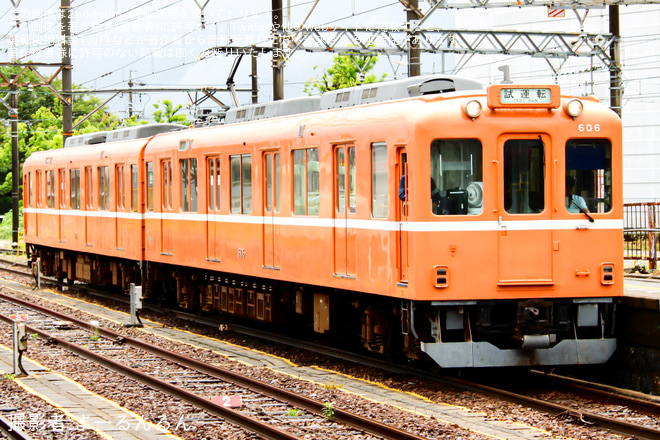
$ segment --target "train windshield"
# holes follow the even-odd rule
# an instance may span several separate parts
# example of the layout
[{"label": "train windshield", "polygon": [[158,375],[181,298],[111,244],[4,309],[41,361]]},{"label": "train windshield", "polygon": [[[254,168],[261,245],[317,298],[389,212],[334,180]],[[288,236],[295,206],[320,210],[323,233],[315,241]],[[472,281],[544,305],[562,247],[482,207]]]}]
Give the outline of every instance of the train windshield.
[{"label": "train windshield", "polygon": [[512,139],[505,142],[504,147],[504,208],[508,214],[531,214],[540,213],[545,209],[544,190],[544,152],[545,148],[543,142],[539,139]]},{"label": "train windshield", "polygon": [[578,213],[585,212],[600,213],[609,212],[612,206],[611,191],[611,144],[608,140],[600,139],[575,139],[567,141],[566,148],[566,207],[569,213]]},{"label": "train windshield", "polygon": [[482,146],[481,142],[475,139],[438,139],[431,142],[431,158],[430,162],[431,172],[431,202],[432,212],[437,215],[472,215],[481,214],[483,207],[483,174]]}]

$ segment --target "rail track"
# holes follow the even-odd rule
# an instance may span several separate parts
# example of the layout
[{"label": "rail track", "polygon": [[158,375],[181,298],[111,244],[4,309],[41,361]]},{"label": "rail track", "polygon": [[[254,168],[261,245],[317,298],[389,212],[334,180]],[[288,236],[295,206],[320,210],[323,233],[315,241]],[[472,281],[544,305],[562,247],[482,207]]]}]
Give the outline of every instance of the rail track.
[{"label": "rail track", "polygon": [[[35,311],[45,318],[31,318],[27,331],[55,345],[121,374],[143,383],[154,389],[183,400],[221,419],[230,421],[266,438],[281,439],[298,439],[313,433],[290,421],[294,417],[282,417],[288,413],[305,412],[306,422],[314,426],[330,422],[329,431],[347,436],[370,434],[375,438],[402,440],[423,439],[418,436],[338,408],[329,407],[327,402],[320,402],[225,369],[203,363],[189,357],[163,349],[153,345],[39,306],[1,294],[0,320],[10,323],[7,312],[22,313],[17,307],[28,310],[32,317]],[[225,394],[218,400],[209,399],[208,395],[225,392],[240,397],[246,410],[233,409],[223,404],[223,399],[232,400]],[[126,354],[121,347],[131,347],[139,352]],[[273,425],[273,420],[278,420],[278,427]],[[125,365],[128,357],[131,365]],[[161,360],[167,361],[166,367]]]},{"label": "rail track", "polygon": [[[660,428],[653,426],[643,426],[636,420],[632,421],[626,420],[619,416],[606,415],[569,404],[562,404],[529,395],[523,392],[516,392],[500,388],[450,377],[433,375],[406,367],[394,366],[388,362],[383,362],[370,358],[351,355],[351,361],[366,364],[372,367],[379,368],[396,373],[408,375],[431,381],[439,381],[445,385],[512,402],[558,417],[572,418],[586,424],[593,424],[616,433],[641,439],[660,439]],[[614,401],[617,406],[625,405],[630,410],[653,417],[660,415],[660,406],[654,400],[634,398],[609,389],[604,391],[599,386],[585,382],[569,385],[566,380],[556,376],[542,375],[547,379],[557,382],[561,380],[564,386],[572,386],[573,393],[584,398],[606,403]],[[279,343],[290,344],[300,348],[313,350],[316,352],[347,359],[348,353],[295,340],[288,340],[278,335],[275,340]],[[274,398],[289,402],[296,407],[315,414],[323,414],[324,408],[322,402],[308,402],[299,396]],[[236,380],[230,376],[221,376],[219,372],[207,371],[208,365],[189,366],[205,374],[218,375],[215,379]],[[348,416],[339,411],[335,411],[335,421],[358,427]],[[233,326],[231,330],[244,331],[260,338],[273,338],[269,334]],[[362,427],[361,430],[386,438],[408,438],[406,437],[387,437],[376,428],[368,428]],[[109,340],[116,340],[121,337],[100,328],[103,337]],[[125,344],[138,347],[141,343],[127,338]],[[174,356],[170,361],[183,364],[192,360],[179,359]],[[88,323],[81,323],[88,331],[92,331]],[[195,319],[191,315],[187,319]],[[218,324],[206,322],[212,325]]]},{"label": "rail track", "polygon": [[31,436],[22,430],[15,427],[8,419],[3,416],[0,416],[0,436],[12,440],[34,440]]}]

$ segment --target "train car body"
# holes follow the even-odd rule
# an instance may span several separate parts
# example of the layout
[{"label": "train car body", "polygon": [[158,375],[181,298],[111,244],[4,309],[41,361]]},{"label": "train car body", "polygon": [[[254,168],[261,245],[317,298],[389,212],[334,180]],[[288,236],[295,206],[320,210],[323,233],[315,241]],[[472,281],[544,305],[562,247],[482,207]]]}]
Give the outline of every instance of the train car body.
[{"label": "train car body", "polygon": [[[201,313],[240,317],[343,337],[379,354],[412,358],[429,357],[441,367],[527,366],[604,363],[615,352],[614,312],[623,288],[622,245],[621,122],[616,115],[593,99],[562,97],[558,86],[490,86],[486,92],[473,82],[452,77],[421,78],[389,83],[389,99],[378,101],[377,84],[331,92],[320,98],[320,109],[276,117],[154,135],[147,138],[33,154],[24,165],[26,242],[46,273],[70,279],[105,281],[125,288],[131,282],[143,285],[146,295]],[[80,208],[76,208],[75,169],[80,169]],[[267,113],[257,105],[244,109],[239,116]]]}]

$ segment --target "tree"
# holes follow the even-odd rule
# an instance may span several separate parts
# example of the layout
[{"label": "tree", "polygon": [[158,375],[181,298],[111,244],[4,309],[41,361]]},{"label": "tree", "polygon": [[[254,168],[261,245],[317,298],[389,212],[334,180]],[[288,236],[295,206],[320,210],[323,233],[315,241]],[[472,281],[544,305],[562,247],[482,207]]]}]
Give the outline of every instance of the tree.
[{"label": "tree", "polygon": [[154,120],[158,123],[176,123],[186,125],[189,123],[185,115],[176,113],[184,107],[180,104],[175,107],[174,106],[171,100],[165,99],[162,103],[163,107],[161,110],[161,102],[160,100],[155,104],[152,105],[157,109],[153,113]]},{"label": "tree", "polygon": [[[379,77],[373,73],[369,73],[375,66],[378,60],[379,56],[368,56],[362,55],[357,54],[338,54],[334,57],[332,67],[328,68],[319,76],[317,75],[306,82],[303,90],[311,96],[314,92],[324,93],[330,90],[334,90],[369,83],[384,81],[387,75],[386,73]],[[318,65],[313,68],[317,69]]]},{"label": "tree", "polygon": [[[18,91],[18,107],[19,161],[20,165],[33,152],[63,147],[62,122],[62,102],[58,97],[45,87],[31,87],[23,86]],[[0,213],[6,212],[11,209],[12,171],[12,146],[10,128],[0,124]],[[75,134],[113,129],[121,125],[134,125],[138,123],[136,119],[122,121],[104,108],[94,114],[77,128]],[[93,95],[75,95],[73,102],[73,115],[75,120],[79,120],[90,112],[100,104],[101,100]],[[19,83],[24,84],[38,84],[42,81],[29,69],[20,76]],[[23,67],[15,66],[0,69],[7,78],[12,74],[18,74]],[[55,80],[50,84],[56,89],[61,89],[61,80]],[[10,119],[5,116],[6,126]]]}]

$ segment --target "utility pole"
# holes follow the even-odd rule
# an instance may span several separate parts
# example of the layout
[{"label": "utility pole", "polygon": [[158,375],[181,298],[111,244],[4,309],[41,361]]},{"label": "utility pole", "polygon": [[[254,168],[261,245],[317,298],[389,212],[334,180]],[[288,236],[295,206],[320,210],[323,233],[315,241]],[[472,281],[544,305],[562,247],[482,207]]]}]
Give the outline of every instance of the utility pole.
[{"label": "utility pole", "polygon": [[408,6],[406,9],[407,13],[406,21],[408,29],[408,77],[419,76],[421,73],[421,53],[419,41],[419,33],[415,31],[415,29],[420,19],[418,7],[418,0],[407,0]]},{"label": "utility pole", "polygon": [[257,66],[257,54],[256,47],[253,46],[253,49],[251,55],[251,85],[252,89],[251,96],[251,101],[254,105],[258,103],[258,89]]},{"label": "utility pole", "polygon": [[273,53],[272,57],[273,79],[273,100],[280,100],[284,99],[283,56],[283,35],[284,35],[282,27],[283,23],[282,16],[282,0],[272,0],[272,17]]},{"label": "utility pole", "polygon": [[18,127],[18,87],[16,83],[17,74],[12,74],[10,78],[11,79],[10,90],[11,98],[10,106],[12,150],[12,248],[17,249],[19,238],[18,230],[19,228],[19,186],[21,179],[19,167],[19,150]]},{"label": "utility pole", "polygon": [[133,97],[132,88],[134,84],[132,80],[132,70],[129,70],[129,79],[127,84],[129,88],[129,92],[128,95],[129,99],[128,110],[128,117],[131,118],[133,114]]},{"label": "utility pole", "polygon": [[70,4],[70,0],[61,0],[60,15],[61,13],[61,32],[63,39],[61,49],[61,62],[63,67],[62,76],[62,94],[65,100],[62,111],[63,119],[63,141],[72,135],[73,116],[72,107],[73,100],[72,87],[71,45]]},{"label": "utility pole", "polygon": [[610,106],[620,117],[622,114],[622,80],[620,50],[620,36],[619,13],[619,5],[610,5],[609,10],[610,33],[613,37],[612,43],[610,47],[610,57],[612,61],[610,68]]}]

